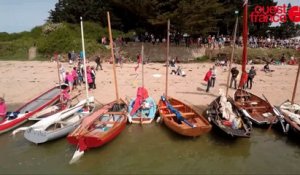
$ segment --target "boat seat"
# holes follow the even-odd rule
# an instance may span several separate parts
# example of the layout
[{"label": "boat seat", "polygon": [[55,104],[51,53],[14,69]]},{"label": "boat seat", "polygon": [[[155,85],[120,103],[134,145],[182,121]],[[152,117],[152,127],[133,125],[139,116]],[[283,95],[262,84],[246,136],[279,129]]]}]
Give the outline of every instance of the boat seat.
[{"label": "boat seat", "polygon": [[248,109],[264,109],[268,107],[265,106],[249,106],[245,107],[242,107],[247,110]]},{"label": "boat seat", "polygon": [[[180,114],[184,117],[187,116],[191,116],[196,114],[193,112],[188,112],[186,113],[182,113]],[[173,112],[172,114],[167,114],[163,116],[167,117],[175,117],[176,116]]]},{"label": "boat seat", "polygon": [[125,113],[123,112],[108,112],[104,114],[113,115],[123,115]]},{"label": "boat seat", "polygon": [[[182,105],[172,105],[172,107],[177,108],[184,107],[184,105],[180,104]],[[160,109],[167,109],[169,107],[165,106],[161,106],[163,107],[160,107]]]},{"label": "boat seat", "polygon": [[239,94],[234,96],[238,97],[250,97],[250,95],[248,94]]}]

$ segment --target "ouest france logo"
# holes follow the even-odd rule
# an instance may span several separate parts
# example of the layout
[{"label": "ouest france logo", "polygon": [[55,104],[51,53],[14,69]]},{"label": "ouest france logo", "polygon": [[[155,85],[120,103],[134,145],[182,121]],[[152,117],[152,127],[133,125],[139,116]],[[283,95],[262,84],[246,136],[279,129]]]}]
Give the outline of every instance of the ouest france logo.
[{"label": "ouest france logo", "polygon": [[276,22],[280,22],[282,23],[287,22],[288,18],[293,22],[300,22],[300,6],[292,6],[288,11],[287,7],[289,7],[285,4],[284,4],[280,6],[261,6],[259,5],[255,6],[254,10],[250,13],[250,21],[256,23],[256,22],[263,23]]}]

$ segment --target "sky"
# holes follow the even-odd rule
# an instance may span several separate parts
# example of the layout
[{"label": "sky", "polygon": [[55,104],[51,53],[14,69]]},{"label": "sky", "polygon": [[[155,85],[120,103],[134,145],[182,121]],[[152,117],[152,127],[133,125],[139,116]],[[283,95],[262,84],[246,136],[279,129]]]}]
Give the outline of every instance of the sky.
[{"label": "sky", "polygon": [[55,5],[58,1],[59,0],[0,0],[0,32],[14,33],[15,32],[29,31],[33,28],[37,26],[43,25],[46,21],[49,15],[49,10],[54,9]]},{"label": "sky", "polygon": [[[14,33],[15,32],[29,31],[33,28],[37,26],[43,25],[47,19],[49,15],[49,11],[54,8],[58,0],[0,0],[0,32]],[[278,5],[286,4],[291,3],[292,5],[296,5],[300,6],[300,0],[278,0]]]}]

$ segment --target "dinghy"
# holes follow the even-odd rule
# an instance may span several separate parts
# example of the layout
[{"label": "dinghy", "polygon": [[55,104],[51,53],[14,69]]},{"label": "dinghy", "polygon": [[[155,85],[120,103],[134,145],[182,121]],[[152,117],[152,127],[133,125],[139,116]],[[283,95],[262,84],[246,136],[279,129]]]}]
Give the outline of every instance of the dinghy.
[{"label": "dinghy", "polygon": [[[110,44],[111,54],[113,62],[113,70],[116,96],[116,100],[103,106],[91,115],[85,118],[82,122],[72,133],[68,135],[67,139],[69,143],[76,145],[78,148],[75,152],[70,162],[69,163],[71,164],[79,160],[86,150],[90,148],[100,147],[113,139],[121,133],[125,129],[127,121],[127,116],[128,106],[123,100],[119,98],[118,91],[117,80],[115,66],[115,61],[113,49],[113,42],[110,21],[110,16],[108,11],[107,13],[108,23],[108,27],[110,40]],[[82,17],[81,19],[81,23],[82,39],[83,37],[83,28]]]},{"label": "dinghy", "polygon": [[148,124],[152,122],[155,116],[157,109],[156,104],[153,98],[150,97],[149,98],[147,89],[143,88],[144,87],[139,87],[137,91],[137,96],[136,98],[131,100],[128,107],[128,120],[130,123],[139,124]]},{"label": "dinghy", "polygon": [[65,89],[69,87],[66,85],[60,85],[62,86],[57,86],[47,91],[35,98],[18,109],[14,112],[9,112],[7,117],[0,123],[0,133],[3,133],[8,131],[14,128],[19,126],[24,123],[31,117],[33,116],[47,107],[52,105],[58,102],[60,98],[61,90],[61,89]]},{"label": "dinghy", "polygon": [[259,126],[263,126],[272,124],[272,125],[277,123],[278,121],[278,117],[276,113],[274,112],[274,108],[271,104],[259,97],[253,94],[242,89],[237,89],[234,95],[234,100],[237,107],[241,109],[246,116],[256,125]]},{"label": "dinghy", "polygon": [[189,136],[194,137],[199,136],[210,131],[211,130],[211,126],[209,122],[202,116],[190,107],[182,102],[176,99],[170,97],[167,99],[163,96],[162,95],[161,99],[158,104],[159,113],[162,118],[164,123],[168,128],[177,133],[184,136]]},{"label": "dinghy", "polygon": [[285,101],[287,102],[282,103],[279,108],[282,113],[284,117],[284,119],[286,123],[285,127],[285,131],[286,133],[291,131],[295,133],[300,134],[300,105],[295,103],[293,104],[289,101]]},{"label": "dinghy", "polygon": [[199,114],[189,106],[178,100],[169,96],[168,95],[168,80],[169,58],[169,45],[170,41],[169,37],[170,27],[170,20],[168,20],[167,31],[167,45],[166,68],[166,79],[165,92],[158,103],[158,108],[160,116],[160,120],[162,118],[163,123],[170,129],[180,135],[194,137],[199,136],[210,131],[211,127],[210,123],[202,116]]},{"label": "dinghy", "polygon": [[226,134],[232,137],[250,137],[252,128],[252,125],[248,118],[241,112],[239,111],[232,98],[228,97],[227,99],[224,94],[220,90],[220,96],[213,101],[209,106],[207,110],[207,117],[210,122]]},{"label": "dinghy", "polygon": [[93,102],[95,97],[89,97],[89,100],[85,99],[80,101],[79,103],[74,106],[57,113],[53,115],[43,119],[29,127],[23,127],[16,129],[13,133],[14,136],[17,132],[24,131],[24,136],[27,140],[37,144],[43,143],[66,136],[71,132],[81,123],[82,119],[93,111],[94,107]]},{"label": "dinghy", "polygon": [[78,159],[73,157],[77,157],[78,153],[83,154],[87,149],[99,147],[105,144],[113,139],[121,133],[125,129],[127,121],[127,107],[126,103],[122,100],[118,100],[105,105],[101,108],[96,111],[91,115],[85,118],[79,126],[71,133],[67,137],[68,142],[77,146],[78,148],[70,162],[71,163]]}]

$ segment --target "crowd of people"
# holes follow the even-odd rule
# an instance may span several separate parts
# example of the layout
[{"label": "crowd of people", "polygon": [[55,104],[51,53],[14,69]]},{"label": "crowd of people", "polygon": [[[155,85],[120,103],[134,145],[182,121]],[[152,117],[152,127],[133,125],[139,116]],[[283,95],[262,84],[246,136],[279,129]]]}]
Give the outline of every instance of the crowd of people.
[{"label": "crowd of people", "polygon": [[[224,46],[232,44],[233,36],[227,35],[213,35],[193,37],[187,34],[175,33],[171,33],[170,38],[170,42],[175,44],[177,46],[183,44],[187,47],[193,46],[213,48],[223,48]],[[250,35],[248,41],[248,46],[252,48],[291,48],[296,49],[300,48],[300,39],[296,39],[290,38],[292,39],[282,38],[276,38],[273,36],[254,36]],[[147,32],[135,37],[130,41],[139,42],[149,42],[153,44],[153,45],[166,42],[166,37],[162,36],[157,36],[153,34]],[[243,40],[242,36],[237,36],[236,41],[236,46],[243,47]],[[123,38],[117,38],[116,42],[117,41],[123,44]]]}]

